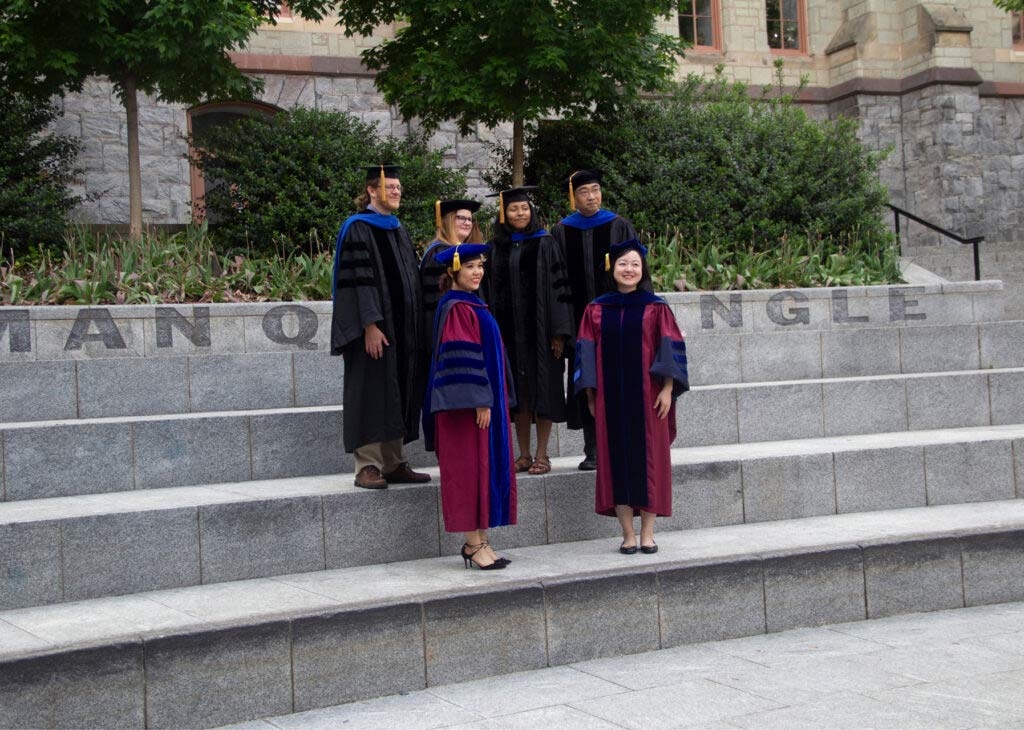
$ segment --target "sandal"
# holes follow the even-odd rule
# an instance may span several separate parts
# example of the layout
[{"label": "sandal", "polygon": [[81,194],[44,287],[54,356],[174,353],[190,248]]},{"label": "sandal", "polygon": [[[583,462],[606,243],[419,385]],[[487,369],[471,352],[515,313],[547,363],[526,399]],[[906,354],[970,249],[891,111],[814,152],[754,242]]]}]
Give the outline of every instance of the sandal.
[{"label": "sandal", "polygon": [[533,461],[528,470],[529,475],[541,475],[549,473],[551,469],[551,463],[550,458],[546,457],[539,457]]},{"label": "sandal", "polygon": [[532,456],[524,455],[514,461],[514,471],[517,473],[525,472],[530,469],[534,462]]}]

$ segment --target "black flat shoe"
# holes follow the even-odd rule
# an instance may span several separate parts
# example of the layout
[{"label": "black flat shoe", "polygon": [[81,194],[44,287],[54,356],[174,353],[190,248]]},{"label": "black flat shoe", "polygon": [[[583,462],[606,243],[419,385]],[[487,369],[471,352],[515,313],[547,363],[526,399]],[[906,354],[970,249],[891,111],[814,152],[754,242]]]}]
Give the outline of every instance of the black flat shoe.
[{"label": "black flat shoe", "polygon": [[619,552],[623,554],[630,555],[636,554],[638,549],[637,545],[635,543],[633,546],[627,547],[622,543],[619,548]]},{"label": "black flat shoe", "polygon": [[658,552],[658,548],[657,544],[653,544],[649,546],[641,546],[640,551],[645,554],[654,554]]},{"label": "black flat shoe", "polygon": [[578,466],[578,470],[583,471],[594,471],[597,469],[597,465],[596,460],[584,459]]}]

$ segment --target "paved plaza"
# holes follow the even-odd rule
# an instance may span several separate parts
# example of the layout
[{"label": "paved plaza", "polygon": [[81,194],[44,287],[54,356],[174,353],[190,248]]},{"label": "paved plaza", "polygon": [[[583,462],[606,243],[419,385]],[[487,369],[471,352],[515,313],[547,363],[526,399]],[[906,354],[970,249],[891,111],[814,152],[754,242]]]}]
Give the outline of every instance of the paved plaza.
[{"label": "paved plaza", "polygon": [[319,728],[426,730],[432,728],[507,730],[546,728],[600,730],[618,728],[657,730],[664,728],[900,728],[1024,728],[1024,602],[902,616],[777,633],[598,660],[445,686],[231,726],[248,730]]}]

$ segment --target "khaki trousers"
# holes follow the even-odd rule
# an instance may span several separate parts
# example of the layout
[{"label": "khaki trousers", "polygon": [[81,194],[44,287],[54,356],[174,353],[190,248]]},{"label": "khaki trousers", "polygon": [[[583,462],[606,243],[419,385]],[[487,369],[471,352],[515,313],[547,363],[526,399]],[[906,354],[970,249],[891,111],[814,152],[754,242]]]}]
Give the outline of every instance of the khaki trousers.
[{"label": "khaki trousers", "polygon": [[399,438],[390,441],[367,444],[357,448],[354,453],[356,476],[365,466],[376,466],[383,474],[387,474],[395,470],[405,459],[403,453],[403,439]]}]

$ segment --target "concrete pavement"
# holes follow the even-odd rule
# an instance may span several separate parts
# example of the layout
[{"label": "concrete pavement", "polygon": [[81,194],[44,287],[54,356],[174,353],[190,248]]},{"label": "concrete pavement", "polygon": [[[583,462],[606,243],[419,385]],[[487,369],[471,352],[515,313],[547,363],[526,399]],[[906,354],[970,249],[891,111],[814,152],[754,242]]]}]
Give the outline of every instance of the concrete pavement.
[{"label": "concrete pavement", "polygon": [[319,728],[428,730],[436,727],[460,730],[578,729],[747,728],[914,728],[1024,728],[1024,602],[909,615],[700,644],[489,678],[230,726],[247,730]]}]

